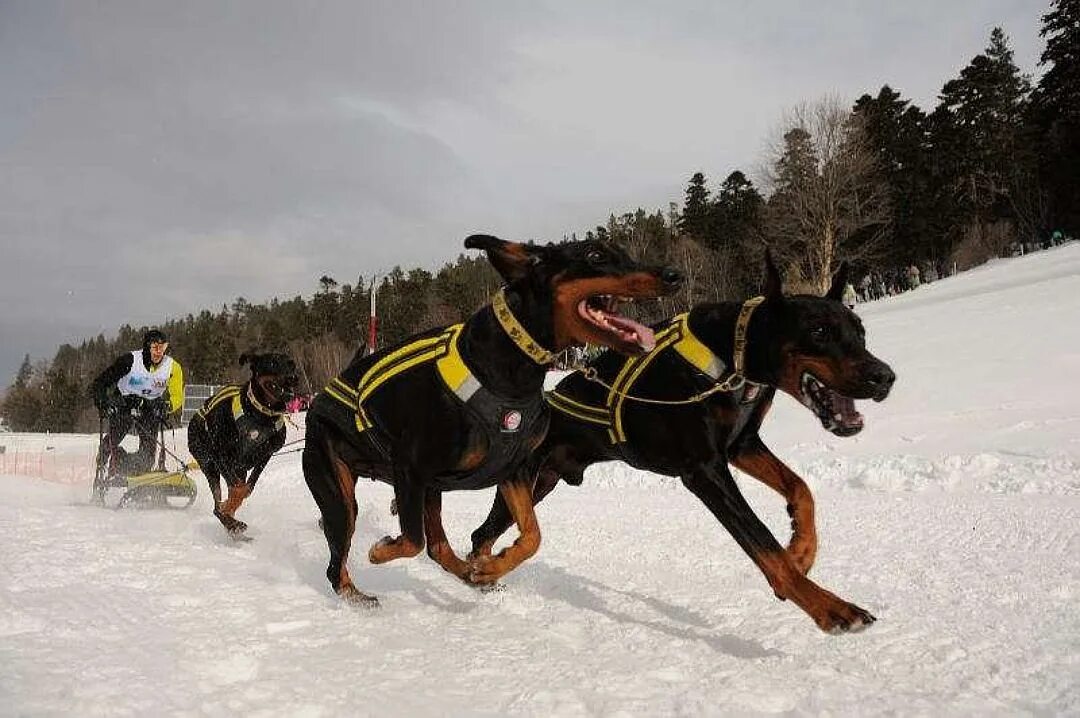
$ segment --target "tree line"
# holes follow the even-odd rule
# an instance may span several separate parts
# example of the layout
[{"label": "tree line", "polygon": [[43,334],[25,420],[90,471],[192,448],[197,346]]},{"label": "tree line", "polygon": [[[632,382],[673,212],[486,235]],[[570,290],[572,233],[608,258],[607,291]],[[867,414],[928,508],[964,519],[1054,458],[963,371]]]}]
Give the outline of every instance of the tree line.
[{"label": "tree line", "polygon": [[[756,292],[766,245],[784,266],[789,291],[822,292],[841,261],[850,261],[857,275],[910,265],[929,266],[942,276],[1009,252],[1016,245],[1046,244],[1055,233],[1080,236],[1080,0],[1053,0],[1042,20],[1042,74],[1036,84],[1016,67],[1005,32],[995,27],[984,50],[942,86],[936,107],[926,112],[888,84],[848,105],[833,96],[802,104],[785,113],[765,153],[759,188],[742,169],[730,169],[715,189],[701,170],[692,174],[682,203],[669,202],[667,209],[614,214],[584,235],[624,247],[636,258],[676,265],[688,278],[678,295],[636,308],[640,319],[653,320],[702,302],[742,298]],[[367,332],[371,288],[360,277],[351,285],[323,275],[313,295],[253,305],[242,297],[217,311],[204,310],[163,324],[188,382],[217,384],[244,379],[235,358],[248,348],[289,351],[297,361],[308,391],[318,391],[363,345]],[[13,429],[33,431],[88,431],[98,423],[86,389],[94,376],[120,353],[139,347],[144,328],[124,325],[113,339],[99,337],[60,347],[51,361],[24,361],[0,408],[0,414]],[[500,279],[483,258],[462,256],[435,271],[395,268],[377,284],[379,344],[393,343],[417,331],[462,320],[489,299]]]}]

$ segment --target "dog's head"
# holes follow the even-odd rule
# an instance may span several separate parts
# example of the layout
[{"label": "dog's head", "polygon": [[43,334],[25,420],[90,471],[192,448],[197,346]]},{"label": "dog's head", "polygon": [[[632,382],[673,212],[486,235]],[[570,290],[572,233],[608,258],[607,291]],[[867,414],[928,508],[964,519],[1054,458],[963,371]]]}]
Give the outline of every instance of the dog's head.
[{"label": "dog's head", "polygon": [[641,354],[655,347],[655,338],[651,329],[617,312],[619,302],[655,298],[675,292],[682,282],[681,274],[673,268],[646,265],[635,261],[625,252],[612,244],[591,240],[542,245],[509,242],[487,235],[472,235],[465,240],[465,247],[485,250],[489,260],[510,287],[516,287],[533,297],[549,311],[548,323],[552,351],[560,351],[570,346],[590,343],[609,347],[625,354]]},{"label": "dog's head", "polygon": [[765,308],[768,314],[767,336],[761,339],[768,347],[769,364],[780,368],[774,375],[774,384],[807,407],[818,417],[825,429],[839,436],[851,436],[862,430],[864,424],[862,415],[855,408],[854,399],[885,400],[897,378],[891,368],[868,351],[865,344],[865,332],[859,316],[842,304],[841,299],[848,272],[845,263],[836,275],[830,289],[824,297],[801,295],[786,297],[782,294],[780,274],[767,253],[766,257]]},{"label": "dog's head", "polygon": [[251,383],[260,402],[274,411],[284,411],[289,401],[295,397],[299,383],[299,378],[296,365],[293,359],[286,354],[273,352],[261,354],[247,351],[239,357],[240,366],[248,365],[251,371]]}]

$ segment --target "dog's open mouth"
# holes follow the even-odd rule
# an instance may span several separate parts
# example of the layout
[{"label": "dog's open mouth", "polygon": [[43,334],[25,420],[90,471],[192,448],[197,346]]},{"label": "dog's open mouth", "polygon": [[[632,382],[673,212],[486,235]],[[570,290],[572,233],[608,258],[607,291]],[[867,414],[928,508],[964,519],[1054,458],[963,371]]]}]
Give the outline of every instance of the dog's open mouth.
[{"label": "dog's open mouth", "polygon": [[809,372],[803,372],[800,381],[801,402],[817,415],[825,429],[839,436],[851,436],[862,430],[864,423],[862,415],[856,410],[854,400],[830,389]]},{"label": "dog's open mouth", "polygon": [[646,353],[656,347],[655,335],[650,328],[617,313],[616,310],[619,303],[634,300],[612,295],[595,295],[582,300],[577,307],[578,314],[586,321],[600,330],[613,336],[620,342],[637,346]]}]

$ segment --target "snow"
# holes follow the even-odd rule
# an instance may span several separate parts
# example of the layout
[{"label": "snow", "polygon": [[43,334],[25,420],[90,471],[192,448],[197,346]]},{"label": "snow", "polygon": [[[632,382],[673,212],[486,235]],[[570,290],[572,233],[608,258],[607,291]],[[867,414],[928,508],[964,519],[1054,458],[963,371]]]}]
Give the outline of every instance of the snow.
[{"label": "snow", "polygon": [[[0,715],[396,716],[401,715],[985,715],[1080,714],[1080,290],[1080,243],[999,262],[860,308],[873,352],[890,363],[899,376],[893,395],[882,404],[860,403],[868,428],[852,440],[832,437],[795,401],[779,399],[764,433],[768,445],[806,478],[817,499],[820,552],[811,576],[825,587],[873,612],[880,620],[862,634],[824,635],[798,608],[774,598],[763,577],[706,510],[676,482],[612,463],[591,468],[582,487],[560,487],[538,510],[545,541],[538,555],[506,579],[502,592],[481,593],[459,583],[425,557],[375,567],[365,563],[366,547],[395,528],[388,487],[364,482],[351,570],[358,586],[381,597],[377,612],[347,608],[332,595],[324,576],[327,552],[295,452],[275,458],[241,514],[256,541],[232,544],[212,518],[206,488],[189,511],[101,510],[87,505],[87,483],[62,467],[88,464],[92,437],[1,434],[0,446],[50,457],[55,468],[0,474]],[[443,502],[448,534],[461,552],[493,493],[454,492]],[[783,544],[790,529],[781,499],[744,477],[744,492]]]}]

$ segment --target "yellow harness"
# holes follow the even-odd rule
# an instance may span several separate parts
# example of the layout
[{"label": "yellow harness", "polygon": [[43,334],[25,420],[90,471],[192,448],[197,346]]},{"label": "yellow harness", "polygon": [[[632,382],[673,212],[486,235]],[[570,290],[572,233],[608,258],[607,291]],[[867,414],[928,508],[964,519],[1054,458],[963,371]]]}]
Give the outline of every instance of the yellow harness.
[{"label": "yellow harness", "polygon": [[[366,431],[375,425],[363,406],[367,399],[381,386],[403,372],[423,364],[434,362],[436,370],[446,387],[464,403],[483,387],[466,365],[458,348],[458,339],[464,324],[455,324],[436,335],[415,340],[380,358],[360,378],[354,388],[336,376],[324,389],[329,396],[355,411],[355,424],[358,432]],[[506,302],[504,293],[501,288],[492,299],[492,306],[497,320],[513,342],[537,364],[553,362],[556,356],[536,342],[515,317]]]},{"label": "yellow harness", "polygon": [[[607,386],[608,390],[603,407],[587,405],[554,390],[545,393],[545,399],[552,408],[582,421],[606,427],[609,439],[614,444],[627,442],[623,421],[623,408],[627,399],[636,399],[631,393],[632,387],[653,361],[664,351],[672,349],[687,362],[714,381],[719,382],[728,366],[695,335],[689,327],[688,312],[673,317],[668,326],[656,334],[656,344],[653,350],[641,356],[626,358],[615,379]],[[745,383],[745,357],[746,335],[751,315],[765,297],[754,297],[743,304],[736,322],[733,356],[734,366],[728,377],[719,388],[726,391],[734,391]],[[689,403],[684,401],[669,402],[646,400],[650,403],[671,404]]]},{"label": "yellow harness", "polygon": [[[231,403],[231,410],[233,418],[236,422],[245,414],[241,398],[241,385],[226,385],[220,389],[208,400],[204,404],[195,414],[205,421],[208,415],[221,404],[227,401]],[[264,406],[256,400],[249,385],[248,397],[255,409],[264,415],[276,417],[274,428],[280,428],[284,422],[284,416],[282,412],[276,412]]]}]

